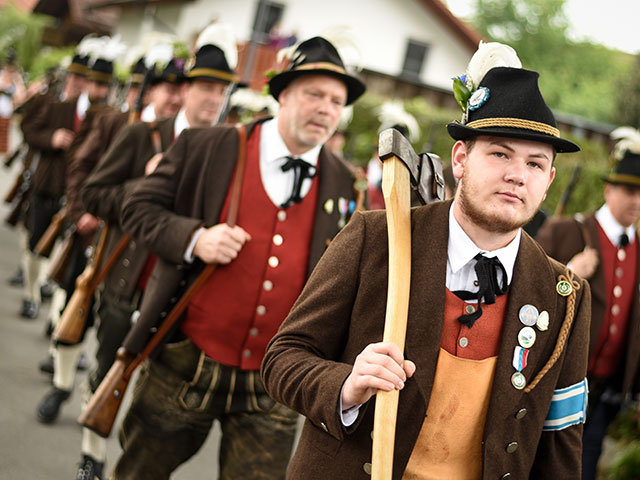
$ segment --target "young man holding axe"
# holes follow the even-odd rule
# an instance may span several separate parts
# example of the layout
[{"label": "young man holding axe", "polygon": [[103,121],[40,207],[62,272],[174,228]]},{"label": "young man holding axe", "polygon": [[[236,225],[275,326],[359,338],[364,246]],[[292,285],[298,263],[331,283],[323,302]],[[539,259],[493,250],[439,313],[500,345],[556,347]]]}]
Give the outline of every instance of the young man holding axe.
[{"label": "young man holding axe", "polygon": [[[398,232],[395,223],[386,224],[384,212],[358,213],[329,247],[285,322],[268,347],[261,369],[267,390],[274,398],[308,417],[287,477],[294,479],[358,478],[391,479],[464,479],[579,478],[582,428],[586,394],[585,380],[590,298],[588,286],[545,255],[541,248],[521,229],[537,211],[554,177],[553,161],[556,153],[577,151],[579,146],[560,138],[555,122],[538,89],[537,73],[522,69],[514,51],[501,44],[481,45],[461,83],[463,121],[448,124],[448,131],[456,141],[452,153],[453,173],[460,181],[453,201],[440,202],[411,210],[407,251],[397,252]],[[391,293],[410,282],[404,319],[388,315],[397,298],[386,294],[388,279],[398,266],[390,261],[392,249],[398,261],[410,260],[406,275],[388,289]],[[406,348],[381,340],[388,327],[403,321],[406,328]],[[377,406],[388,393],[398,396],[397,412],[378,418]],[[396,432],[380,440],[380,430],[397,422]],[[382,464],[392,464],[386,475],[379,474]]]}]

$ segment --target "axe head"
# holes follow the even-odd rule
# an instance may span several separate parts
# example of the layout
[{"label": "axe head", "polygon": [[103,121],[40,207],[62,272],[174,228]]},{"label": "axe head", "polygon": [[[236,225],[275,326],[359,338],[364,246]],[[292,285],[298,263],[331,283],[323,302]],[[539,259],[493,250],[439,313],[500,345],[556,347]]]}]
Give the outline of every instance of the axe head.
[{"label": "axe head", "polygon": [[431,153],[416,154],[408,140],[396,129],[390,128],[382,131],[379,136],[378,155],[383,162],[387,159],[393,157],[399,158],[410,172],[411,185],[422,204],[426,204],[444,199],[444,179],[441,159],[438,155]]}]

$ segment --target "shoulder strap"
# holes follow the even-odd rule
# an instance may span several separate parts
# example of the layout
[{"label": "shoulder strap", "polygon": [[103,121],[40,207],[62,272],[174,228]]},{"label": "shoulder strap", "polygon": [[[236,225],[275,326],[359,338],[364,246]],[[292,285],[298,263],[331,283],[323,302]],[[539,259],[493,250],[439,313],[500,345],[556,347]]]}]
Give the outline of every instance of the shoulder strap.
[{"label": "shoulder strap", "polygon": [[585,244],[585,247],[594,248],[588,229],[584,223],[585,217],[579,213],[574,215],[574,219],[581,232],[583,240]]},{"label": "shoulder strap", "polygon": [[163,152],[161,139],[158,126],[158,122],[154,120],[155,121],[149,122],[149,126],[151,130],[150,133],[153,146],[156,154]]}]

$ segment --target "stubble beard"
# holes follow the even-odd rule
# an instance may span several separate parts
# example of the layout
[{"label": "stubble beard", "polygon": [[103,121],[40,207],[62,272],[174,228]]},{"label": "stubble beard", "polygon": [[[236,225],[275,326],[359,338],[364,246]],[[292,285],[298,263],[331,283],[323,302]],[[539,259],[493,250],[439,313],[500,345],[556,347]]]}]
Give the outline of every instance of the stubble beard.
[{"label": "stubble beard", "polygon": [[510,220],[500,216],[499,213],[486,212],[477,207],[477,201],[474,201],[474,196],[467,184],[464,180],[466,175],[465,171],[458,187],[458,195],[456,199],[460,206],[461,212],[476,225],[486,231],[501,234],[512,232],[522,227],[530,222],[539,208],[540,203],[527,218],[523,220]]}]

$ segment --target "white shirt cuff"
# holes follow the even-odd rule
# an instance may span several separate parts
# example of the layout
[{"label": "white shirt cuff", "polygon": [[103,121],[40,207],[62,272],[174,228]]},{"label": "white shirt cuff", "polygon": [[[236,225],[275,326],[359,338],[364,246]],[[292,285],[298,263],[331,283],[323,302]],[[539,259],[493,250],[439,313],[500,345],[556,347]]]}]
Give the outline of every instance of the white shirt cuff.
[{"label": "white shirt cuff", "polygon": [[339,415],[343,426],[348,427],[352,425],[356,420],[359,414],[360,406],[361,405],[357,405],[343,411],[342,406],[342,390],[341,388],[338,410]]},{"label": "white shirt cuff", "polygon": [[191,264],[196,259],[193,255],[193,251],[195,247],[197,241],[200,235],[206,230],[204,227],[201,227],[196,230],[192,236],[191,240],[183,256],[184,262]]}]

